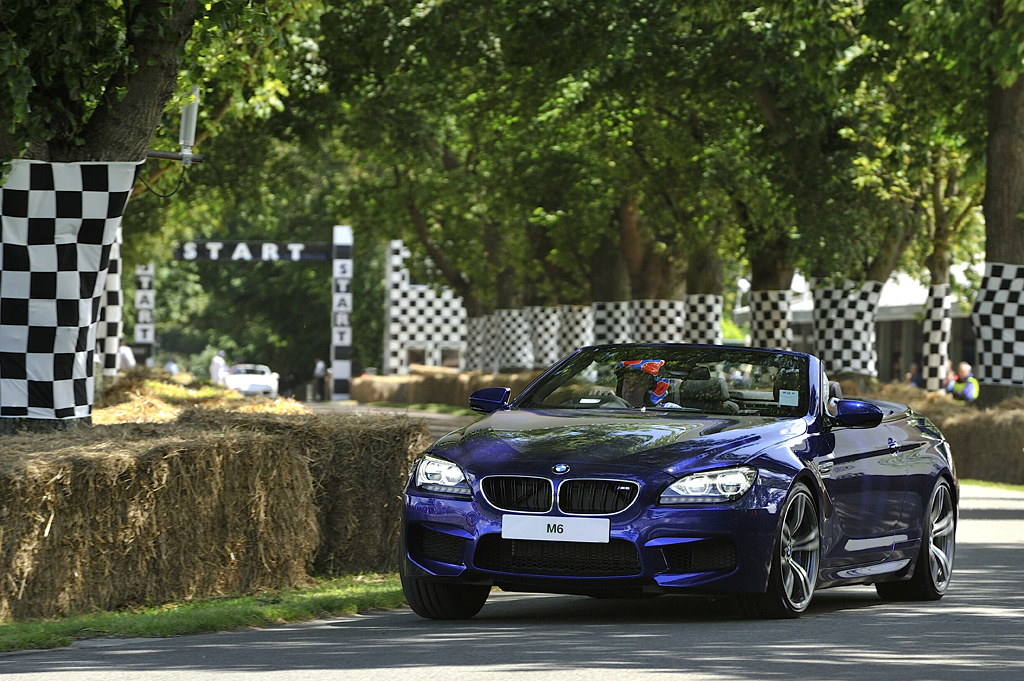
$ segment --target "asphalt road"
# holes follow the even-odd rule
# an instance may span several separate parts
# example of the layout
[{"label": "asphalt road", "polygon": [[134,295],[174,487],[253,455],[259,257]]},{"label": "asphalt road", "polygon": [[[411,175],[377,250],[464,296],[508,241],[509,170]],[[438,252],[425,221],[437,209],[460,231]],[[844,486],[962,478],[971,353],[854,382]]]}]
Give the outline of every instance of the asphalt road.
[{"label": "asphalt road", "polygon": [[819,592],[804,617],[790,621],[753,621],[742,619],[728,601],[676,596],[639,601],[598,600],[581,597],[526,595],[495,592],[478,617],[462,623],[424,621],[406,608],[289,626],[177,638],[85,641],[65,649],[0,656],[0,676],[3,680],[72,681],[272,679],[276,681],[346,679],[407,681],[413,679],[474,680],[679,679],[747,680],[797,679],[867,681],[877,679],[936,681],[1020,681],[1024,672],[1024,494],[964,486],[953,584],[943,600],[929,603],[885,603],[867,586]]}]

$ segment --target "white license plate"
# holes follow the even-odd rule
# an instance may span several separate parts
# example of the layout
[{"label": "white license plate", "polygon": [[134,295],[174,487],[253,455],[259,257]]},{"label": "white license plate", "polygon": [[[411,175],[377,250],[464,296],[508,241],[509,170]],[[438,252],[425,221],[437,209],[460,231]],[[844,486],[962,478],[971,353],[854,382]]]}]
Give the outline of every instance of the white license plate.
[{"label": "white license plate", "polygon": [[592,543],[609,543],[610,520],[606,518],[591,518],[536,516],[513,515],[505,514],[502,518],[502,537],[506,539],[519,539]]}]

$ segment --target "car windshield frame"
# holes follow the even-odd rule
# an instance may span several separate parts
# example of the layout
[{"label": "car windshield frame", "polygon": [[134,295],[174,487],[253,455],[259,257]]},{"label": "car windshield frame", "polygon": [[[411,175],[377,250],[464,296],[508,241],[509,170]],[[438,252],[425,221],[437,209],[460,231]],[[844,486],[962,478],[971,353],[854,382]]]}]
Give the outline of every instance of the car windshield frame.
[{"label": "car windshield frame", "polygon": [[809,357],[802,353],[722,345],[629,344],[586,347],[569,356],[544,374],[514,401],[513,408],[527,410],[579,410],[656,411],[664,414],[800,418],[808,415],[810,403]]}]

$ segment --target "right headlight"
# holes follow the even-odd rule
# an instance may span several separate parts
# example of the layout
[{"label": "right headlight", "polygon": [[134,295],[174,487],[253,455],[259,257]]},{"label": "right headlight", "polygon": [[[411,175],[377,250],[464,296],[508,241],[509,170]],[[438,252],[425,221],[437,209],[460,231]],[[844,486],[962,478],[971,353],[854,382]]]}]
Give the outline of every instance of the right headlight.
[{"label": "right headlight", "polygon": [[661,504],[677,505],[682,504],[727,502],[740,498],[751,488],[757,476],[757,471],[752,466],[738,467],[692,474],[678,479],[663,492],[659,500]]},{"label": "right headlight", "polygon": [[426,491],[461,496],[472,496],[472,491],[464,473],[458,465],[446,460],[429,455],[424,455],[419,461],[416,466],[414,483],[416,488]]}]

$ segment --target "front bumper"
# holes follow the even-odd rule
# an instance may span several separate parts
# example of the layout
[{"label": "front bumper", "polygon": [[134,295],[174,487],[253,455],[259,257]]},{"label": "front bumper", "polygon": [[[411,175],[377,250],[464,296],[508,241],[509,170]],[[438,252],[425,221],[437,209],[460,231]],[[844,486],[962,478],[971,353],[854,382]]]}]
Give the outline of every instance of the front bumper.
[{"label": "front bumper", "polygon": [[[732,504],[708,506],[652,506],[611,517],[609,542],[597,543],[511,539],[502,539],[502,513],[473,500],[460,500],[406,491],[402,538],[402,569],[406,576],[502,586],[507,589],[565,593],[594,593],[605,589],[638,588],[650,592],[756,593],[765,591],[776,533],[778,498],[756,488]],[[566,517],[552,512],[552,521]]]}]

